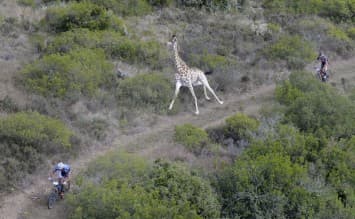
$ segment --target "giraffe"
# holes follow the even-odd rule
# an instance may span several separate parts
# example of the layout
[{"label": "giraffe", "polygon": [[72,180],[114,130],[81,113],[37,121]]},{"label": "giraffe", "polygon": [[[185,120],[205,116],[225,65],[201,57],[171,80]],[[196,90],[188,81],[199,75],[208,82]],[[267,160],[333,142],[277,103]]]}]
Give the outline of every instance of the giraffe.
[{"label": "giraffe", "polygon": [[198,115],[199,113],[196,96],[194,92],[193,86],[203,85],[204,93],[206,100],[210,100],[207,94],[207,88],[221,105],[224,102],[220,100],[210,86],[204,72],[197,68],[190,68],[180,57],[178,53],[178,48],[177,39],[175,35],[173,35],[171,41],[167,45],[172,46],[174,53],[174,59],[177,70],[177,73],[175,73],[175,80],[176,82],[175,87],[175,91],[174,96],[169,106],[169,110],[171,110],[178,95],[179,91],[182,86],[188,87],[194,99],[195,107],[196,109],[195,114]]}]

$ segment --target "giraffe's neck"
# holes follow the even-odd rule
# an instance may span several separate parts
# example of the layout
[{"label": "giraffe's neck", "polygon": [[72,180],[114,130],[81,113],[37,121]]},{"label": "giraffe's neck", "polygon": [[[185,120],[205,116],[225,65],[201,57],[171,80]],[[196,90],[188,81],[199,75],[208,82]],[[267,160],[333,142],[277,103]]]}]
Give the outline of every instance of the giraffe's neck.
[{"label": "giraffe's neck", "polygon": [[175,63],[179,74],[182,74],[187,73],[188,69],[188,67],[186,63],[181,59],[178,53],[177,46],[176,44],[174,48],[174,53]]}]

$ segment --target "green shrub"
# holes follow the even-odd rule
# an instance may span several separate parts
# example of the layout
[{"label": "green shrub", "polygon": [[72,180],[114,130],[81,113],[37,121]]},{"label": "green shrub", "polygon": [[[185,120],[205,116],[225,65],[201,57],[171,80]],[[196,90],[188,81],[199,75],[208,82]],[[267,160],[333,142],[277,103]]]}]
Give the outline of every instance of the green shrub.
[{"label": "green shrub", "polygon": [[187,147],[187,149],[191,151],[196,153],[200,153],[203,148],[209,141],[208,135],[206,131],[202,129],[192,126],[194,125],[188,124],[184,124],[186,125],[176,126],[175,129],[175,141],[180,143]]},{"label": "green shrub", "polygon": [[277,86],[275,92],[275,96],[281,104],[291,104],[298,98],[303,96],[304,95],[302,91],[294,87],[289,81],[285,81],[282,85],[283,86]]},{"label": "green shrub", "polygon": [[355,47],[353,42],[351,40],[351,36],[348,31],[350,29],[347,24],[341,25],[336,25],[330,21],[319,17],[310,16],[299,19],[292,23],[287,28],[291,33],[298,34],[318,45],[327,54],[335,54],[347,57],[351,56]]},{"label": "green shrub", "polygon": [[355,2],[352,0],[328,0],[322,4],[320,8],[319,15],[325,17],[330,18],[335,21],[338,22],[350,21],[354,22],[355,20],[354,15],[353,17],[355,6]]},{"label": "green shrub", "polygon": [[285,120],[294,124],[303,131],[313,133],[320,130],[324,131],[328,137],[332,136],[336,138],[349,137],[355,133],[354,120],[354,103],[346,97],[338,95],[332,87],[325,86],[308,72],[295,72],[290,75],[290,82],[285,82],[282,86],[277,93],[284,93],[277,96],[278,100],[286,105]]},{"label": "green shrub", "polygon": [[115,39],[121,39],[122,34],[118,32],[110,31],[91,31],[87,29],[74,29],[69,31],[64,32],[57,35],[48,42],[48,45],[45,51],[47,54],[60,53],[67,53],[72,50],[84,47],[85,48],[95,48],[99,47],[103,48],[108,56],[111,56],[111,47],[108,45],[118,40]]},{"label": "green shrub", "polygon": [[313,0],[309,1],[305,0],[296,1],[278,0],[263,0],[263,6],[266,10],[267,13],[280,13],[307,14],[312,14],[318,12],[319,8],[321,4],[322,3],[317,0]]},{"label": "green shrub", "polygon": [[[97,5],[99,5],[107,9],[109,9],[113,11],[117,14],[121,16],[142,16],[147,14],[151,12],[152,10],[151,6],[149,5],[148,0],[97,0],[87,0]],[[81,1],[87,1],[85,0],[78,0]]]},{"label": "green shrub", "polygon": [[173,4],[174,0],[149,0],[149,3],[154,6],[165,7],[172,5],[172,2]]},{"label": "green shrub", "polygon": [[74,195],[68,196],[70,214],[71,218],[181,218],[217,218],[219,215],[219,204],[208,182],[196,175],[193,175],[185,166],[158,161],[153,165],[145,160],[120,151],[101,157],[98,161],[91,163],[85,174],[77,178],[80,182],[76,183],[80,186],[80,192]]},{"label": "green shrub", "polygon": [[117,92],[117,96],[119,103],[121,107],[125,107],[132,110],[142,110],[142,109],[158,113],[163,113],[167,112],[169,102],[172,95],[172,86],[168,79],[160,75],[156,74],[145,74],[125,79],[119,84]]},{"label": "green shrub", "polygon": [[[71,147],[70,138],[73,134],[71,131],[69,131],[61,121],[45,116],[41,115],[37,113],[20,113],[12,114],[4,118],[0,118],[1,121],[0,126],[0,134],[2,138],[6,138],[11,139],[18,143],[25,143],[33,145],[39,144],[38,148],[47,146],[41,144],[50,142],[56,145],[64,147]],[[46,148],[41,148],[44,150]]]},{"label": "green shrub", "polygon": [[69,213],[68,218],[72,219],[91,218],[115,218],[119,219],[132,218],[166,218],[164,217],[175,218],[181,217],[184,218],[201,218],[194,212],[190,210],[187,206],[182,206],[183,209],[179,211],[175,209],[178,204],[172,205],[166,204],[166,201],[155,198],[154,193],[147,191],[139,185],[132,186],[125,184],[118,186],[116,180],[108,181],[103,185],[87,184],[82,188],[80,193],[76,196],[72,195],[68,196],[69,204],[72,209]]},{"label": "green shrub", "polygon": [[50,31],[59,32],[64,32],[76,28],[87,28],[91,30],[99,30],[112,29],[122,33],[124,33],[124,25],[122,20],[110,13],[102,7],[88,2],[81,2],[79,3],[68,3],[67,5],[50,8],[48,9],[45,17],[42,21],[45,25]]},{"label": "green shrub", "polygon": [[81,50],[74,50],[62,55],[58,54],[52,54],[44,57],[25,67],[22,72],[24,78],[23,80],[26,87],[31,90],[44,96],[50,96],[62,98],[74,98],[79,95],[92,96],[102,87],[109,87],[112,85],[114,76],[112,63],[107,61],[103,51],[101,50],[79,49]]},{"label": "green shrub", "polygon": [[[188,210],[189,213],[196,214],[200,217],[205,218],[219,218],[220,212],[220,205],[207,179],[204,179],[197,175],[192,173],[186,166],[162,161],[156,161],[150,176],[153,183],[152,188],[157,196],[158,199],[165,200],[172,209],[176,209],[180,214],[184,214],[184,210]],[[187,205],[186,208],[182,206]],[[175,206],[177,202],[178,206]]]},{"label": "green shrub", "polygon": [[338,29],[335,25],[331,27],[328,31],[329,36],[336,39],[340,41],[344,41],[346,42],[350,41],[350,39],[347,34],[346,32],[339,28]]},{"label": "green shrub", "polygon": [[217,190],[221,193],[222,207],[222,216],[230,218],[254,218],[258,217],[265,218],[282,218],[311,217],[315,213],[311,206],[315,204],[312,194],[303,187],[301,182],[306,178],[306,169],[296,164],[291,163],[289,157],[277,153],[271,154],[258,156],[250,160],[247,156],[240,157],[231,168],[227,168],[218,179]]},{"label": "green shrub", "polygon": [[309,42],[305,41],[299,36],[285,36],[280,38],[277,42],[270,45],[264,48],[262,53],[267,59],[276,60],[285,60],[289,68],[296,69],[302,69],[310,61],[314,60],[314,57],[316,57],[315,49],[313,47]]},{"label": "green shrub", "polygon": [[123,61],[134,64],[146,64],[153,68],[160,68],[163,64],[167,56],[166,52],[157,41],[141,41],[137,39],[130,39],[117,32],[109,31],[98,31],[94,32],[84,29],[77,29],[63,33],[62,33],[51,41],[50,41],[46,50],[47,53],[66,53],[74,49],[83,47],[90,48],[102,48],[109,57],[113,58],[117,58]]},{"label": "green shrub", "polygon": [[2,162],[0,170],[0,185],[4,185],[0,189],[0,191],[6,189],[10,186],[13,186],[27,174],[36,171],[41,165],[48,155],[61,154],[68,152],[72,145],[71,140],[73,134],[61,121],[40,114],[35,112],[19,112],[0,118],[0,158]]},{"label": "green shrub", "polygon": [[268,24],[268,29],[273,33],[278,33],[282,30],[281,29],[280,25],[279,25],[275,23],[268,23],[267,26]]},{"label": "green shrub", "polygon": [[352,16],[354,11],[355,6],[355,2],[351,0],[328,0],[324,1],[316,0],[302,0],[298,1],[278,0],[263,0],[263,6],[267,14],[295,14],[293,15],[302,14],[317,14],[321,16],[326,18],[330,18],[337,22],[354,22],[354,17]]},{"label": "green shrub", "polygon": [[353,40],[355,40],[355,27],[350,27],[352,28],[348,28],[347,33],[349,37]]},{"label": "green shrub", "polygon": [[216,177],[216,188],[219,193],[222,206],[222,216],[230,218],[240,217],[246,218],[259,216],[265,218],[299,218],[303,217],[318,218],[329,217],[323,212],[328,212],[330,218],[339,215],[345,218],[351,218],[355,198],[354,181],[354,171],[352,167],[354,163],[354,138],[342,140],[337,142],[329,141],[319,130],[312,133],[303,133],[291,126],[278,124],[267,132],[265,137],[255,141],[238,157],[233,166],[222,171]]},{"label": "green shrub", "polygon": [[226,65],[230,62],[229,61],[225,56],[209,54],[206,54],[201,57],[200,64],[199,66],[202,66],[203,69],[214,70],[217,68],[221,68],[221,67]]},{"label": "green shrub", "polygon": [[250,117],[246,115],[241,113],[238,113],[226,119],[226,123],[225,130],[226,135],[231,137],[236,140],[244,139],[249,140],[252,136],[252,132],[254,132],[258,129],[259,125],[259,123],[257,120]]}]

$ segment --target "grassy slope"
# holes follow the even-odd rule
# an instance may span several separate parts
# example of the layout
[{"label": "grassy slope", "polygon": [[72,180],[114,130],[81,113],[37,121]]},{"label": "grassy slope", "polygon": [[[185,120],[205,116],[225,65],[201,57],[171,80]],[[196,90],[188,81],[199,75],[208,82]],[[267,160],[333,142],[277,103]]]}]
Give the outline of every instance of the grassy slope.
[{"label": "grassy slope", "polygon": [[[248,94],[232,93],[225,96],[225,105],[221,106],[214,102],[204,102],[200,105],[201,115],[197,117],[192,115],[193,107],[192,103],[186,103],[192,105],[186,111],[178,115],[168,116],[160,116],[151,123],[150,127],[142,127],[139,134],[127,132],[129,134],[122,134],[117,137],[113,145],[102,147],[91,147],[86,151],[77,159],[70,161],[73,165],[75,172],[85,169],[87,164],[98,156],[116,148],[126,148],[134,153],[137,153],[150,159],[158,157],[165,157],[169,159],[183,159],[192,165],[208,167],[212,163],[207,159],[199,159],[173,143],[172,138],[173,129],[175,125],[187,123],[188,122],[201,127],[208,127],[217,125],[223,122],[226,117],[241,110],[247,114],[257,115],[260,108],[263,104],[272,102],[273,85],[267,85],[256,88],[254,86]],[[45,199],[49,187],[46,178],[46,173],[44,171],[33,177],[31,185],[25,187],[25,189],[9,195],[5,197],[1,205],[0,212],[1,217],[8,218],[15,218],[20,215],[24,218],[61,218],[65,217],[62,205],[58,205],[53,211],[48,211],[45,206]],[[28,96],[13,85],[13,77],[22,65],[30,60],[34,53],[27,34],[22,33],[20,37],[14,38],[6,36],[1,36],[5,45],[0,50],[0,67],[3,71],[0,75],[0,99],[9,94],[18,104],[24,104]],[[17,5],[15,0],[12,0],[1,3],[0,12],[3,17],[14,16],[21,20],[21,15],[31,20],[36,20],[43,15],[43,9],[38,9],[35,11],[29,8],[22,8]],[[334,62],[331,66],[334,76],[331,80],[338,88],[342,89],[341,82],[341,78],[345,78],[348,84],[353,84],[355,79],[352,73],[355,68],[354,59]],[[153,29],[161,42],[164,42],[166,36],[170,34],[169,30],[163,25],[156,25],[154,16],[149,16],[142,20],[133,17],[130,22],[132,27],[135,26],[138,28],[137,34],[142,34],[149,30]],[[182,26],[174,23],[171,27],[176,30],[181,30]],[[161,138],[162,132],[166,138]],[[9,54],[11,59],[6,58]]]}]

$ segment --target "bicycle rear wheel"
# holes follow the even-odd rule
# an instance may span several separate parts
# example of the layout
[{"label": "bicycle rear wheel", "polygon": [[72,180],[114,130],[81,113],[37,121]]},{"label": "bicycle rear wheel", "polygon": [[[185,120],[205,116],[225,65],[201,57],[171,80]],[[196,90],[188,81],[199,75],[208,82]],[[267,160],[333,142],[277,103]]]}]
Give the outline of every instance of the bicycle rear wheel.
[{"label": "bicycle rear wheel", "polygon": [[68,192],[70,189],[71,185],[70,181],[71,180],[67,181],[65,186],[64,187],[65,192]]},{"label": "bicycle rear wheel", "polygon": [[48,206],[48,209],[51,209],[56,201],[57,201],[57,196],[58,196],[56,192],[53,191],[49,196],[48,199],[48,204],[47,202]]}]

